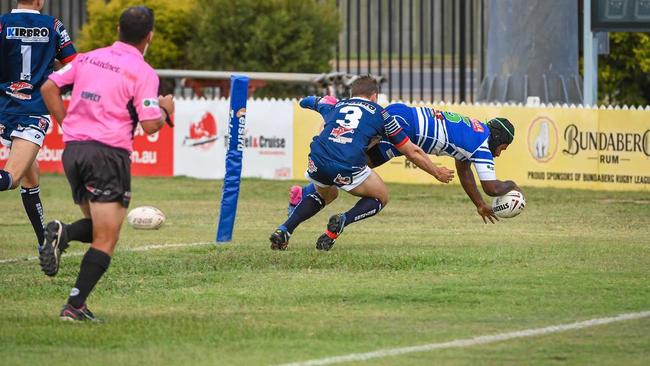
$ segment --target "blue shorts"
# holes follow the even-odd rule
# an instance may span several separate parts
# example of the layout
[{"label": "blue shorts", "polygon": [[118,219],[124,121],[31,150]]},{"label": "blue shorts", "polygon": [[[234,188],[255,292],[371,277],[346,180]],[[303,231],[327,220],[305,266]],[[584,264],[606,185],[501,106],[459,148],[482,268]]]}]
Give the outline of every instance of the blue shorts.
[{"label": "blue shorts", "polygon": [[0,113],[0,141],[6,146],[11,146],[11,141],[15,138],[20,138],[32,142],[40,147],[42,147],[45,137],[51,123],[49,115],[16,115]]},{"label": "blue shorts", "polygon": [[402,153],[391,143],[386,139],[382,139],[381,141],[369,149],[368,149],[366,153],[370,162],[373,167],[378,167],[382,165],[390,160],[395,157],[402,156]]},{"label": "blue shorts", "polygon": [[344,165],[330,160],[324,160],[310,154],[308,162],[308,168],[304,176],[318,187],[324,187],[335,186],[346,191],[349,191],[361,185],[371,174],[371,170],[367,165],[362,167],[356,167]]}]

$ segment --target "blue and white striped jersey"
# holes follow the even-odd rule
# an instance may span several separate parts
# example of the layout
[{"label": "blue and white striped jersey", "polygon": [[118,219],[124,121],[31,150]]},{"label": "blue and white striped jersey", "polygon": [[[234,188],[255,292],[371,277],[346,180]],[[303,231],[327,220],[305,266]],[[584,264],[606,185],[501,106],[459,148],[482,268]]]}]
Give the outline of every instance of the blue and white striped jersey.
[{"label": "blue and white striped jersey", "polygon": [[441,156],[450,156],[457,160],[472,162],[481,181],[496,180],[493,156],[488,147],[488,140],[490,131],[488,126],[476,119],[466,117],[455,113],[439,111],[425,107],[412,107],[399,103],[389,105],[385,110],[391,115],[395,117],[403,128],[413,143],[421,147],[426,153]]}]

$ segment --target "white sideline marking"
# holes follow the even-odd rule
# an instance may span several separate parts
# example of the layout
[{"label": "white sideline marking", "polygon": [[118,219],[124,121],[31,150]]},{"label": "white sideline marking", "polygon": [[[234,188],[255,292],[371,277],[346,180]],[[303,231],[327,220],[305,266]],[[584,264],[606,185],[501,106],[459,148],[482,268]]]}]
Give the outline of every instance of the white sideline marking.
[{"label": "white sideline marking", "polygon": [[[122,249],[118,249],[117,252],[137,252],[153,250],[160,249],[183,248],[187,247],[202,246],[212,244],[216,244],[212,242],[197,242],[195,243],[164,244],[147,245],[138,247],[131,247]],[[5,264],[18,262],[23,261],[31,261],[38,260],[38,256],[31,256],[29,257],[23,257],[4,259],[0,259],[0,264]],[[83,256],[86,252],[73,252],[69,253],[65,253],[62,257],[68,257]]]},{"label": "white sideline marking", "polygon": [[277,365],[278,366],[307,366],[328,365],[346,362],[361,361],[405,354],[409,353],[424,352],[440,349],[468,347],[519,338],[531,337],[580,329],[622,321],[645,318],[650,316],[650,310],[641,312],[622,314],[612,317],[592,319],[585,321],[524,330],[498,334],[481,336],[471,338],[455,340],[441,343],[434,343],[409,347],[386,349],[381,349],[376,351],[364,353],[356,353],[345,355]]}]

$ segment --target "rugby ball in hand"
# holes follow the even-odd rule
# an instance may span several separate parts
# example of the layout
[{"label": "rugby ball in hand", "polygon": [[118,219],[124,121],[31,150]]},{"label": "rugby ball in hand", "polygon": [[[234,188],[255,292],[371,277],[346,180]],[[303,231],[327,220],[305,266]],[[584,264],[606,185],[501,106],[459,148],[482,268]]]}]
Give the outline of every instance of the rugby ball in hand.
[{"label": "rugby ball in hand", "polygon": [[525,201],[523,193],[513,190],[502,196],[498,197],[493,200],[492,207],[495,214],[497,216],[500,218],[510,218],[514,217],[518,215],[522,212],[525,207]]},{"label": "rugby ball in hand", "polygon": [[133,228],[138,229],[145,229],[149,230],[158,229],[164,224],[166,218],[163,212],[156,208],[151,206],[141,206],[133,209],[128,213],[127,217],[127,221]]}]

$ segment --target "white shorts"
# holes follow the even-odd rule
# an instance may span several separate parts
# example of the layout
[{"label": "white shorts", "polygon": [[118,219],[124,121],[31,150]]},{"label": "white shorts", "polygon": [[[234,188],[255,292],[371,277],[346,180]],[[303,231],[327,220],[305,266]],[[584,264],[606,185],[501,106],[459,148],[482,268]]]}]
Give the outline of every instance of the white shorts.
[{"label": "white shorts", "polygon": [[335,185],[330,185],[322,183],[310,177],[309,172],[305,171],[304,177],[311,182],[316,186],[323,188],[327,187],[334,186],[345,191],[350,191],[354,189],[363,183],[370,175],[372,171],[367,165],[364,169],[354,174],[353,175],[351,183],[347,184],[340,180],[339,181],[340,175],[334,179]]},{"label": "white shorts", "polygon": [[17,138],[29,141],[41,147],[43,146],[46,133],[50,126],[51,120],[49,115],[37,116],[8,116],[6,115],[2,117],[7,121],[0,120],[0,141],[4,146],[11,147],[12,139]]}]

